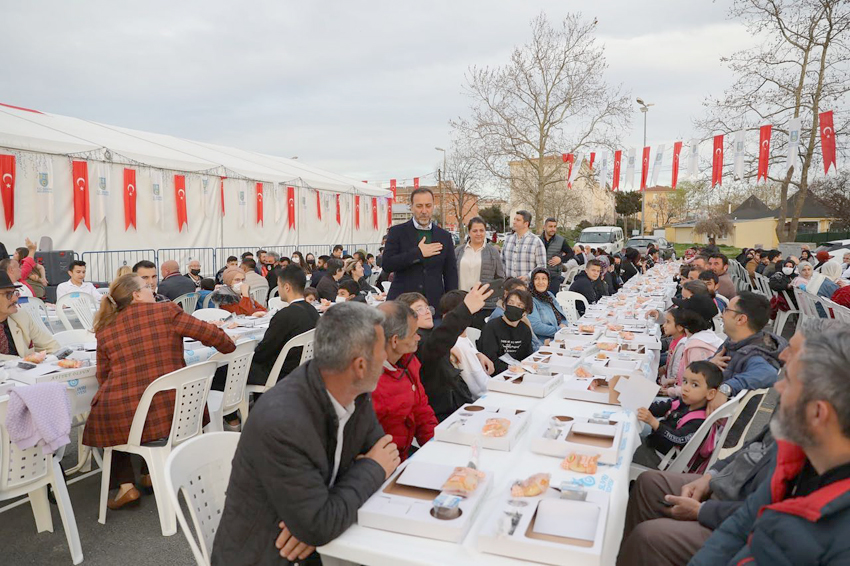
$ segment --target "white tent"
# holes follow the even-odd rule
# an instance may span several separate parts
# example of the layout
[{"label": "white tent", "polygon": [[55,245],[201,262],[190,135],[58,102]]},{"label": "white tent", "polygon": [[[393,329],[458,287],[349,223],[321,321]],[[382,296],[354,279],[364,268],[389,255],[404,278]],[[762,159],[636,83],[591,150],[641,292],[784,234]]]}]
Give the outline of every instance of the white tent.
[{"label": "white tent", "polygon": [[[0,155],[15,155],[14,224],[8,231],[4,222],[0,222],[0,240],[9,247],[22,245],[25,237],[52,236],[56,249],[73,249],[79,252],[97,250],[252,247],[343,243],[349,245],[379,242],[387,227],[390,192],[292,160],[243,150],[96,123],[90,121],[0,105]],[[74,230],[72,161],[86,161],[88,167],[91,231],[82,223]],[[125,229],[124,169],[136,171],[136,228]],[[188,226],[178,231],[175,174],[185,177]],[[294,187],[295,227],[289,228],[288,187]],[[263,224],[257,222],[257,183],[262,183]],[[42,171],[53,169],[47,188],[41,188]],[[160,201],[155,201],[154,180],[160,185]],[[354,218],[358,201],[360,217],[358,229]],[[378,227],[374,227],[373,205],[377,210]],[[100,189],[100,177],[106,178],[105,191]],[[222,176],[225,212],[222,216]],[[341,209],[337,223],[337,200]]]}]

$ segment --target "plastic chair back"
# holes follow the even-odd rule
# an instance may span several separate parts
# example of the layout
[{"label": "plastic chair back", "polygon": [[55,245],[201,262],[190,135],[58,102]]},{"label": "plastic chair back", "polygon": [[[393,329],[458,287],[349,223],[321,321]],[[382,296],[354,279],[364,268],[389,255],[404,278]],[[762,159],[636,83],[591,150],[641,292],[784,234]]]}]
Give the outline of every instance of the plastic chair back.
[{"label": "plastic chair back", "polygon": [[275,286],[271,291],[269,295],[269,299],[280,296],[279,295],[279,287],[277,286]]},{"label": "plastic chair back", "polygon": [[283,365],[290,351],[301,346],[302,350],[300,365],[313,358],[313,345],[315,328],[294,337],[285,344],[271,369],[265,386],[248,385],[249,392],[265,392],[276,384]]},{"label": "plastic chair back", "polygon": [[567,320],[571,324],[577,322],[579,318],[578,312],[575,303],[579,301],[584,303],[585,310],[589,307],[589,303],[586,298],[580,293],[569,291],[559,291],[556,296],[557,301],[558,301],[565,313]]},{"label": "plastic chair back", "polygon": [[27,493],[28,489],[46,478],[50,470],[52,454],[43,454],[41,446],[36,446],[23,450],[19,449],[11,439],[5,424],[8,404],[8,399],[0,402],[0,500]]},{"label": "plastic chair back", "polygon": [[222,320],[232,315],[231,313],[223,309],[213,308],[201,308],[192,312],[192,316],[200,320],[209,322]]},{"label": "plastic chair back", "polygon": [[[241,435],[235,432],[217,432],[204,434],[185,443],[173,451],[165,462],[165,479],[168,495],[176,512],[181,529],[186,537],[198,566],[209,566],[213,542],[224,507],[233,458]],[[200,540],[196,541],[190,529],[179,500],[179,492],[182,492],[194,529]]]},{"label": "plastic chair back", "polygon": [[260,288],[250,290],[249,294],[251,297],[253,299],[264,307],[268,306],[267,305],[267,301],[268,289],[265,287],[258,287]]},{"label": "plastic chair back", "polygon": [[96,338],[95,334],[88,330],[80,329],[57,332],[53,337],[56,342],[62,347],[73,345],[81,345],[90,342],[94,342]]},{"label": "plastic chair back", "polygon": [[182,295],[171,301],[181,306],[184,312],[191,314],[195,311],[200,297],[199,293],[195,292],[191,292]]},{"label": "plastic chair back", "polygon": [[477,342],[480,338],[481,334],[481,330],[473,327],[468,327],[466,330],[467,338],[473,342],[473,344],[477,344]]},{"label": "plastic chair back", "polygon": [[268,302],[268,306],[269,310],[281,310],[290,304],[282,300],[278,295],[274,297],[270,298]]},{"label": "plastic chair back", "polygon": [[258,340],[248,340],[237,345],[236,350],[228,354],[216,353],[208,360],[220,363],[227,363],[227,372],[220,411],[222,415],[228,415],[238,408],[245,398],[247,381],[252,360]]},{"label": "plastic chair back", "polygon": [[36,324],[52,335],[53,330],[45,304],[41,299],[34,297],[20,297],[18,300],[18,305],[29,314]]},{"label": "plastic chair back", "polygon": [[[764,388],[760,389],[747,391],[738,404],[733,414],[723,427],[722,433],[718,436],[713,454],[707,465],[706,469],[710,469],[718,459],[725,458],[740,449],[747,440],[747,434],[760,409],[764,403],[770,390],[769,388]],[[760,401],[756,407],[755,411],[741,433],[735,445],[724,449],[724,447],[728,434],[742,414],[747,405],[753,397],[761,395]]]},{"label": "plastic chair back", "polygon": [[388,293],[392,284],[392,282],[388,281],[382,281],[381,285],[383,289],[384,293]]},{"label": "plastic chair back", "polygon": [[73,326],[71,322],[64,311],[65,308],[70,308],[82,325],[84,329],[89,330],[93,329],[94,314],[98,307],[93,297],[86,293],[72,292],[57,299],[56,306],[56,313],[65,330],[73,330]]}]

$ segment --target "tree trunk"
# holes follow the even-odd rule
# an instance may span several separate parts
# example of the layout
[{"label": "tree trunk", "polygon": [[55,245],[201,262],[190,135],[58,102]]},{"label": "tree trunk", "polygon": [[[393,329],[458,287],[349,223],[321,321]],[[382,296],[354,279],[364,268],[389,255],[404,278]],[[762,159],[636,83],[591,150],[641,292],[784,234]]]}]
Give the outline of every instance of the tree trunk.
[{"label": "tree trunk", "polygon": [[788,242],[788,232],[785,227],[787,219],[787,209],[788,189],[795,167],[791,166],[788,171],[780,186],[780,208],[779,217],[776,228],[776,234],[779,242]]}]

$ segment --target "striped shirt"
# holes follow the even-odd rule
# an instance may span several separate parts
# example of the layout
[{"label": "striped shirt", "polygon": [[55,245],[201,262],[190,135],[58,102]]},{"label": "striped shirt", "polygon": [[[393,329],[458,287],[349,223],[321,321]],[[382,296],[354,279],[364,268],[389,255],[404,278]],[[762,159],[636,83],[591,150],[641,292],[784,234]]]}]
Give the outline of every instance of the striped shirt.
[{"label": "striped shirt", "polygon": [[546,249],[541,239],[530,230],[521,237],[514,233],[507,236],[502,253],[507,277],[513,277],[529,276],[536,267],[546,267]]}]

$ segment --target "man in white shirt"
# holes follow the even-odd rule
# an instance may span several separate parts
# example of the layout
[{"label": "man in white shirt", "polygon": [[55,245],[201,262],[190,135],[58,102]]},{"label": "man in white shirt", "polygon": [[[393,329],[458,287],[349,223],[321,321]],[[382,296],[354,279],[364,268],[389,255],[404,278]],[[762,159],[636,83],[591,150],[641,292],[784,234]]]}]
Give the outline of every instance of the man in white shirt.
[{"label": "man in white shirt", "polygon": [[68,272],[70,280],[58,285],[56,294],[57,300],[65,295],[76,292],[88,294],[95,300],[96,304],[99,304],[101,297],[92,283],[84,281],[86,274],[86,263],[79,260],[73,260],[70,265]]}]

